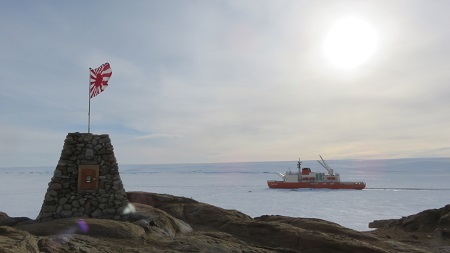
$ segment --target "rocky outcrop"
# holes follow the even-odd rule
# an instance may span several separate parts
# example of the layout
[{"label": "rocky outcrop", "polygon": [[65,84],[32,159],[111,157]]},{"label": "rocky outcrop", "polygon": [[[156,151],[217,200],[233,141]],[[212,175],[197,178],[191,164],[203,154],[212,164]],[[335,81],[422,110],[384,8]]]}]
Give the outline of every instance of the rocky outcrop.
[{"label": "rocky outcrop", "polygon": [[424,232],[426,233],[440,231],[449,231],[450,227],[450,205],[446,205],[445,207],[438,209],[434,209],[426,210],[414,215],[403,217],[399,219],[381,220],[376,220],[370,223],[369,224],[369,228],[384,228],[395,227],[403,229],[409,232]]},{"label": "rocky outcrop", "polygon": [[[448,240],[441,243],[442,247],[428,248],[420,244],[413,244],[378,235],[374,232],[360,232],[346,228],[334,223],[319,219],[297,218],[275,215],[252,218],[236,210],[227,210],[186,198],[163,194],[140,192],[127,192],[127,199],[133,203],[127,220],[119,220],[73,217],[38,222],[28,219],[8,217],[5,213],[0,213],[0,252],[122,252],[256,252],[260,253],[277,252],[328,252],[333,253],[372,252],[376,253],[397,252],[439,252]],[[445,223],[445,214],[439,218],[439,222]],[[417,222],[422,222],[425,218],[421,215]]]},{"label": "rocky outcrop", "polygon": [[426,210],[416,214],[400,218],[401,219],[376,220],[368,224],[370,228],[376,228],[376,230],[369,232],[372,234],[380,238],[387,238],[412,245],[419,245],[424,248],[428,249],[432,252],[450,252],[450,205],[447,205],[441,208]]},{"label": "rocky outcrop", "polygon": [[282,216],[261,216],[254,219],[236,210],[226,210],[190,199],[176,196],[143,192],[128,192],[127,196],[130,202],[146,204],[162,210],[171,215],[190,224],[194,230],[225,233],[248,244],[278,252],[405,252],[428,252],[422,249],[410,245],[379,238],[371,234],[360,232],[346,228],[334,223],[318,219],[295,218]]}]

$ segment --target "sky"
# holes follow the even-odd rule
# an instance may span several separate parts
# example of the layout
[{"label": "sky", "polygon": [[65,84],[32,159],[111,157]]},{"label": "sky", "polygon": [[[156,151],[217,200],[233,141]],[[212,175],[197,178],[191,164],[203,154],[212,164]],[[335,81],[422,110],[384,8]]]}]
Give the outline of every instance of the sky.
[{"label": "sky", "polygon": [[[222,1],[217,0],[167,1],[24,1],[4,1],[0,10],[0,167],[57,165],[67,132],[87,132],[89,99],[89,68],[95,68],[106,62],[110,63],[113,74],[105,91],[91,100],[91,133],[110,135],[119,164],[197,163],[262,161],[288,161],[302,159],[317,159],[320,153],[325,159],[364,159],[422,157],[450,157],[450,30],[449,1],[332,1],[268,0]],[[364,63],[346,69],[332,63],[324,52],[324,42],[336,23],[350,17],[363,21],[376,33],[376,47]]]}]

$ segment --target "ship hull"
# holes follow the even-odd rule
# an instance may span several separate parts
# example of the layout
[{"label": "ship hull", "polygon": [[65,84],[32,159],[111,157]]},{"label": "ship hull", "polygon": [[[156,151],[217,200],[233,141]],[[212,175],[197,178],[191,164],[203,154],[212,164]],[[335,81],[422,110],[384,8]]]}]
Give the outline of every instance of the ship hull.
[{"label": "ship hull", "polygon": [[312,189],[350,189],[361,190],[365,188],[366,184],[363,182],[296,182],[274,181],[267,181],[268,186],[269,188],[290,189],[299,189],[303,188]]}]

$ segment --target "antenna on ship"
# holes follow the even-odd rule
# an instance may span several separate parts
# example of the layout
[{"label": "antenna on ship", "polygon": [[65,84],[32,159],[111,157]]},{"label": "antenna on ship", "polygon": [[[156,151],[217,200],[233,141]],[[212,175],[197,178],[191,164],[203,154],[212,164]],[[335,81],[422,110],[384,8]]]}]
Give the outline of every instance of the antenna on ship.
[{"label": "antenna on ship", "polygon": [[301,161],[299,157],[299,160],[297,164],[297,168],[298,168],[300,172],[301,168]]}]

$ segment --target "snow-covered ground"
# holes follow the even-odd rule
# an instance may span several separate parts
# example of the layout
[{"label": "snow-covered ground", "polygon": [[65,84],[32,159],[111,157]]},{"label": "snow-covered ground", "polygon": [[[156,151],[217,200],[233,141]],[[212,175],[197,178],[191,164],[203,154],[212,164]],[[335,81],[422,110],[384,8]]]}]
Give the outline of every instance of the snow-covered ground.
[{"label": "snow-covered ground", "polygon": [[[358,230],[369,230],[368,223],[376,219],[387,219],[398,218],[432,208],[439,208],[450,203],[450,158],[430,158],[426,159],[362,160],[329,160],[328,163],[336,172],[340,173],[342,181],[365,181],[368,185],[366,190],[296,190],[268,189],[266,180],[278,179],[274,172],[284,172],[289,168],[296,171],[296,161],[284,162],[223,163],[213,164],[134,165],[119,165],[119,171],[126,191],[144,191],[170,194],[192,198],[199,201],[228,209],[235,209],[254,217],[266,214],[274,214],[298,217],[321,218]],[[32,168],[0,168],[0,210],[11,216],[24,216],[35,218],[40,210],[48,184],[53,174],[54,167],[36,167]],[[314,171],[324,171],[316,161],[305,161],[302,166],[309,167]]]}]

